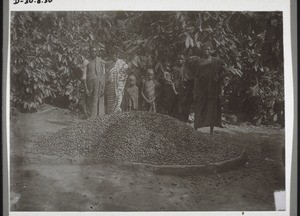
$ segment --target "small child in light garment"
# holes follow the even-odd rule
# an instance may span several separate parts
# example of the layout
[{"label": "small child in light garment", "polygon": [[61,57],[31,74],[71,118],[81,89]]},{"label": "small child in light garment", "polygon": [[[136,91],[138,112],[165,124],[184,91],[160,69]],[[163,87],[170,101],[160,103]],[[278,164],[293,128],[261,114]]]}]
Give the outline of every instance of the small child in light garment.
[{"label": "small child in light garment", "polygon": [[128,87],[125,89],[122,103],[122,107],[123,111],[134,111],[138,110],[138,104],[139,90],[137,86],[136,85],[136,78],[134,75],[130,75],[128,78]]},{"label": "small child in light garment", "polygon": [[146,74],[146,78],[144,79],[143,79],[141,92],[142,98],[141,103],[142,101],[142,111],[145,111],[156,112],[156,99],[158,95],[158,89],[159,85],[157,81],[157,80],[154,79],[154,70],[152,69],[148,69]]}]

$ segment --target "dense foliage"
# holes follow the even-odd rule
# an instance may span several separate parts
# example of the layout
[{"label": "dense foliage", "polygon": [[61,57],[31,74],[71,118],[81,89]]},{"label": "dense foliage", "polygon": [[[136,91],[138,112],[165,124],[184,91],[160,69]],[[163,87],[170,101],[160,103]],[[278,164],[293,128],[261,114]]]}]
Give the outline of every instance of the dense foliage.
[{"label": "dense foliage", "polygon": [[177,12],[14,12],[11,25],[11,99],[13,104],[26,110],[35,109],[38,105],[47,101],[63,101],[74,107],[78,106],[81,98],[80,65],[82,61],[82,56],[87,57],[90,45],[95,45],[99,48],[103,58],[109,56],[111,47],[117,47],[124,52],[126,60],[130,60],[134,54],[149,57],[151,66],[166,60],[175,61],[176,56],[181,53],[188,55],[201,55],[201,47],[204,42],[211,41],[214,46],[214,55],[224,60],[230,73],[224,81],[224,110],[242,111],[247,112],[250,118],[257,124],[270,122],[274,120],[273,103],[280,98],[283,99],[283,47],[282,14],[278,12],[189,12],[179,11]]}]

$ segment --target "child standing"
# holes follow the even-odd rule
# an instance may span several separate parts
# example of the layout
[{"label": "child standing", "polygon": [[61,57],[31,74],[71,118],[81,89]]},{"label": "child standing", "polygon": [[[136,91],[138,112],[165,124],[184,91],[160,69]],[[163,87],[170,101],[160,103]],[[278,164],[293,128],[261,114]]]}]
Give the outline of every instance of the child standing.
[{"label": "child standing", "polygon": [[148,69],[146,75],[146,79],[143,80],[142,85],[141,94],[142,98],[141,103],[142,101],[142,107],[141,105],[142,111],[144,111],[156,112],[156,101],[158,90],[157,92],[158,87],[158,83],[154,78],[154,70],[152,69]]},{"label": "child standing", "polygon": [[130,75],[128,78],[128,85],[124,92],[124,97],[122,103],[122,107],[123,111],[129,111],[138,110],[138,106],[139,90],[137,86],[136,85],[136,78],[134,75]]}]

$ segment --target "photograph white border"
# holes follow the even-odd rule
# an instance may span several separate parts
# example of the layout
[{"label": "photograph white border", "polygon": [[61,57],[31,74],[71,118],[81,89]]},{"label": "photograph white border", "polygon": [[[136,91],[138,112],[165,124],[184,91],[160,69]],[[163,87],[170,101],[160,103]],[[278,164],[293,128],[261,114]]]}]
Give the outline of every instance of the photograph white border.
[{"label": "photograph white border", "polygon": [[[186,0],[119,0],[54,0],[50,3],[40,4],[27,4],[21,3],[17,4],[13,4],[14,0],[10,0],[9,8],[9,22],[11,11],[111,11],[120,10],[143,11],[175,11],[173,10],[188,11],[283,11],[284,57],[284,71],[285,105],[286,109],[285,122],[286,170],[286,211],[277,212],[273,211],[267,212],[245,211],[243,215],[268,215],[273,216],[282,215],[289,215],[290,211],[291,165],[292,148],[293,144],[294,118],[294,95],[292,66],[291,45],[290,5],[290,0]],[[171,215],[181,216],[188,215],[217,215],[228,216],[241,215],[242,211],[232,212],[204,212],[199,212],[10,212],[10,215],[15,216],[20,215],[24,216],[28,215],[32,216],[39,215],[70,215],[74,216],[81,215]],[[10,167],[9,159],[10,151],[9,146],[10,140],[9,129],[10,103],[9,105],[10,91],[10,25],[10,21],[8,27],[8,47],[7,70],[6,101],[6,134],[8,162],[8,167]],[[10,175],[8,168],[8,176]],[[8,188],[10,188],[9,181]]]}]

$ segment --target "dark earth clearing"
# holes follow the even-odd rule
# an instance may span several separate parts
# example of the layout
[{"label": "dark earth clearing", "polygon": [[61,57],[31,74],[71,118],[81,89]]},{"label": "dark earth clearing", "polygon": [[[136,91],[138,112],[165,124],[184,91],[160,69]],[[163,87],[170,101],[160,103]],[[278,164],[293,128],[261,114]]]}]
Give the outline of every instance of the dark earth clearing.
[{"label": "dark earth clearing", "polygon": [[[42,110],[36,113],[18,114],[11,120],[10,171],[10,198],[12,211],[271,211],[275,210],[274,197],[274,191],[285,189],[285,173],[282,158],[282,148],[284,144],[284,129],[273,126],[254,126],[246,124],[236,125],[228,125],[223,129],[217,129],[213,139],[229,142],[236,143],[245,148],[248,160],[242,164],[225,169],[204,170],[200,171],[181,168],[177,171],[165,168],[155,172],[151,167],[132,163],[108,161],[79,160],[61,157],[40,155],[32,152],[33,145],[41,136],[58,131],[76,122],[81,121],[81,117],[68,110],[47,106]],[[203,128],[202,132],[209,133],[209,128]]]}]

